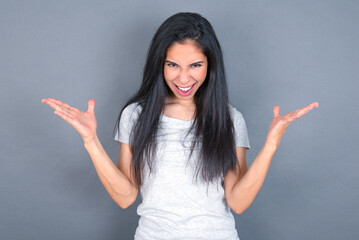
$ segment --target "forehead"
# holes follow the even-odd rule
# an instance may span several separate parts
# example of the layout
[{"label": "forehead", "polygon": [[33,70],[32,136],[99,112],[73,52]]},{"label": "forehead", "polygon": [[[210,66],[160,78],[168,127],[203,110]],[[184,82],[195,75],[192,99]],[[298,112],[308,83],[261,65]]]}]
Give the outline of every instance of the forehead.
[{"label": "forehead", "polygon": [[166,55],[166,60],[173,61],[180,64],[183,63],[183,64],[190,63],[198,61],[205,61],[207,60],[201,49],[199,47],[197,43],[191,40],[186,40],[186,41],[182,43],[176,42],[171,45],[168,49]]}]

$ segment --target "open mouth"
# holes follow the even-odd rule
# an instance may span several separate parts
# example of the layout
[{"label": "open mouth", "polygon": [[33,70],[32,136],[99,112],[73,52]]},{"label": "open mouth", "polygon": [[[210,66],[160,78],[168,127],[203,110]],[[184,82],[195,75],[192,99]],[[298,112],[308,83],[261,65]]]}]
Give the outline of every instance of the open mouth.
[{"label": "open mouth", "polygon": [[180,87],[176,85],[175,84],[176,89],[181,96],[186,96],[190,95],[195,84],[192,85],[187,87]]}]

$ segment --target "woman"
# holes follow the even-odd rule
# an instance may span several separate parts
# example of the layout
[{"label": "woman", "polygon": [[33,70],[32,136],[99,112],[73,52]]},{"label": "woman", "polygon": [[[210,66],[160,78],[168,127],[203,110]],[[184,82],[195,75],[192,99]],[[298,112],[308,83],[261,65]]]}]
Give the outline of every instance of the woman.
[{"label": "woman", "polygon": [[178,13],[167,19],[159,28],[155,34],[150,45],[141,88],[124,106],[118,118],[115,130],[115,140],[120,141],[120,152],[117,168],[113,163],[104,150],[96,134],[96,121],[94,113],[95,100],[88,101],[88,112],[83,112],[60,101],[52,98],[41,100],[55,109],[57,114],[74,127],[83,138],[85,147],[91,158],[101,181],[112,198],[121,208],[126,208],[134,202],[140,189],[142,201],[137,210],[141,217],[136,232],[135,239],[239,239],[235,226],[234,219],[229,207],[239,215],[250,206],[262,185],[274,154],[284,133],[291,122],[318,106],[317,102],[282,116],[279,115],[279,106],[273,106],[273,117],[264,146],[248,169],[246,163],[246,151],[249,147],[246,126],[242,114],[228,103],[228,96],[221,48],[211,24],[204,18],[196,13]]}]

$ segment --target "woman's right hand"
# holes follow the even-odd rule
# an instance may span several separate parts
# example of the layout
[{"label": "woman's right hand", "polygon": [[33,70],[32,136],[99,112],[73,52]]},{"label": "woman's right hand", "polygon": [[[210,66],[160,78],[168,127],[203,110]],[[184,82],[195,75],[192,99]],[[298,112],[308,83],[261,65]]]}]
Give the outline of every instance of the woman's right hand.
[{"label": "woman's right hand", "polygon": [[79,133],[85,142],[88,141],[93,140],[96,134],[97,123],[94,112],[95,100],[92,99],[88,101],[88,112],[83,112],[78,109],[71,106],[59,100],[52,98],[47,99],[42,99],[41,102],[47,104],[57,111],[53,112],[58,115],[75,128]]}]

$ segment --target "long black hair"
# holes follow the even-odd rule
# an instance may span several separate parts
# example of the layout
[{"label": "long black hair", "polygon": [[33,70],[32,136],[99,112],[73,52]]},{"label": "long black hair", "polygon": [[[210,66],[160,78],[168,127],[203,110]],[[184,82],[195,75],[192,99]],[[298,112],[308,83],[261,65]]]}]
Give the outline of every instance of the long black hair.
[{"label": "long black hair", "polygon": [[164,107],[166,98],[171,91],[165,82],[163,72],[167,50],[175,42],[183,43],[187,40],[194,40],[208,60],[208,65],[206,78],[194,97],[196,108],[195,118],[191,128],[194,132],[195,140],[192,144],[192,151],[198,145],[200,149],[196,172],[197,177],[200,172],[202,179],[208,183],[213,181],[219,177],[223,177],[229,169],[235,169],[238,163],[235,150],[234,129],[230,114],[227,87],[222,53],[220,45],[212,26],[204,17],[196,13],[177,13],[169,18],[159,27],[154,36],[149,47],[146,63],[144,69],[142,83],[137,93],[131,97],[121,110],[115,125],[114,134],[117,133],[122,112],[129,104],[138,103],[143,108],[132,130],[131,139],[131,147],[132,155],[131,172],[134,176],[137,186],[142,186],[143,169],[146,159],[151,173],[153,164],[152,160],[156,149],[156,138],[160,117]]}]

